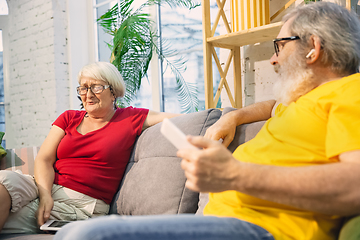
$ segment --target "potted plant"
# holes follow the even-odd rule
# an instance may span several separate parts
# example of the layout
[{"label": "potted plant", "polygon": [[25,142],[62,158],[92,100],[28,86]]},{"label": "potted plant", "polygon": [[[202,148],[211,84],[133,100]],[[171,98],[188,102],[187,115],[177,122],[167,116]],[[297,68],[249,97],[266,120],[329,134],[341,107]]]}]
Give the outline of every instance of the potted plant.
[{"label": "potted plant", "polygon": [[[185,62],[179,58],[177,62],[171,62],[166,57],[167,51],[161,49],[157,46],[158,38],[157,32],[153,30],[153,23],[148,12],[145,11],[147,7],[156,4],[167,4],[173,7],[184,7],[191,9],[200,5],[192,0],[148,0],[135,10],[132,6],[135,0],[120,0],[115,6],[110,9],[97,20],[99,24],[105,31],[113,37],[112,43],[107,43],[112,53],[110,62],[115,65],[124,78],[126,84],[127,90],[124,98],[118,100],[117,104],[121,107],[128,105],[136,96],[136,94],[140,87],[142,79],[146,76],[154,51],[158,54],[159,58],[171,69],[176,79],[178,98],[183,112],[192,112],[197,111],[198,103],[196,86],[187,83],[181,75]],[[173,53],[175,51],[169,50]]]}]

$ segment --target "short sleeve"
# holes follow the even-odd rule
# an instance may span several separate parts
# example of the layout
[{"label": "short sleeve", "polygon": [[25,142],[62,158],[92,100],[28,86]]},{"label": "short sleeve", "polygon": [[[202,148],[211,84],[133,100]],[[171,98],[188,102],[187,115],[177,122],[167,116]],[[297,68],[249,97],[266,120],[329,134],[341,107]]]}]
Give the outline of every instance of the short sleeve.
[{"label": "short sleeve", "polygon": [[147,117],[149,111],[148,109],[140,108],[128,107],[129,114],[131,115],[131,118],[134,131],[137,135],[140,135],[142,131],[143,125]]},{"label": "short sleeve", "polygon": [[69,122],[71,118],[72,112],[74,111],[66,111],[60,115],[53,123],[52,125],[55,125],[59,127],[65,131],[65,129],[66,129],[68,125],[69,127]]},{"label": "short sleeve", "polygon": [[276,115],[285,110],[287,107],[281,103],[275,108],[275,115]]},{"label": "short sleeve", "polygon": [[329,159],[335,157],[344,152],[355,150],[360,150],[360,81],[354,81],[347,84],[335,95],[329,110],[326,140],[326,155]]}]

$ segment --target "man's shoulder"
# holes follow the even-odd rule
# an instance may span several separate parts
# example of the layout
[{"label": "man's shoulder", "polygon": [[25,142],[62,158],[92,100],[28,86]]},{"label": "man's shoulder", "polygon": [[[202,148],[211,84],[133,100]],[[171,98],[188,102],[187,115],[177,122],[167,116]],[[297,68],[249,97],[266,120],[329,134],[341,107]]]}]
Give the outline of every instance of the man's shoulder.
[{"label": "man's shoulder", "polygon": [[321,85],[305,95],[305,98],[315,100],[315,101],[328,100],[339,98],[343,98],[352,99],[358,97],[360,98],[360,73],[347,76],[340,79],[327,82]]},{"label": "man's shoulder", "polygon": [[341,79],[332,81],[325,84],[324,85],[324,89],[339,90],[337,91],[348,90],[346,89],[353,90],[358,90],[358,89],[360,86],[360,73],[356,73],[342,78]]}]

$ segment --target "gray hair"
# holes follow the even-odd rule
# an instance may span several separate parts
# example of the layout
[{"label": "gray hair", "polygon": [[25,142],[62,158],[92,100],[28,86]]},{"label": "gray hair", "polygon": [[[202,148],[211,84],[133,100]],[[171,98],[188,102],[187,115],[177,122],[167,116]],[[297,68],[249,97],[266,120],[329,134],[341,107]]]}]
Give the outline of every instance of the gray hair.
[{"label": "gray hair", "polygon": [[283,19],[284,22],[294,17],[294,19],[289,29],[292,35],[296,35],[300,37],[300,41],[299,51],[305,56],[310,49],[310,38],[312,35],[320,38],[323,54],[320,61],[325,65],[330,66],[333,71],[338,74],[349,74],[358,72],[360,63],[360,21],[355,13],[351,12],[335,3],[325,2],[317,2],[296,8],[285,16]]},{"label": "gray hair", "polygon": [[80,85],[81,78],[86,77],[91,78],[97,80],[101,80],[105,82],[112,87],[111,88],[111,89],[113,93],[116,98],[121,97],[123,97],[125,93],[126,87],[125,83],[121,75],[118,70],[113,64],[106,62],[97,62],[86,65],[80,71],[78,75],[78,81]]}]

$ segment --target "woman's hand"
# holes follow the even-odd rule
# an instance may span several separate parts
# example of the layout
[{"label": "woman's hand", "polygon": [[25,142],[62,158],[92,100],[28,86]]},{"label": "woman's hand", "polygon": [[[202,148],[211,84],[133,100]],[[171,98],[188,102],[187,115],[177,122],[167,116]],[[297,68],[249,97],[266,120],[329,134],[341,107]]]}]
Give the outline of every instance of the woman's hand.
[{"label": "woman's hand", "polygon": [[54,203],[53,199],[50,194],[42,194],[42,196],[40,198],[39,207],[37,213],[37,221],[40,227],[42,225],[49,219],[51,210],[52,210]]}]

